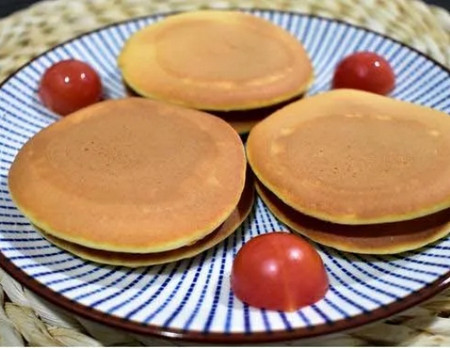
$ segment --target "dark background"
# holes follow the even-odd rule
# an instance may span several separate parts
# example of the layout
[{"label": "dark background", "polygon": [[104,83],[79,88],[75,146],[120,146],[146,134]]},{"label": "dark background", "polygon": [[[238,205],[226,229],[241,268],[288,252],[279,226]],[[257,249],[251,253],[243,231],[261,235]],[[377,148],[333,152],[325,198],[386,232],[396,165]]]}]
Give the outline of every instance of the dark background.
[{"label": "dark background", "polygon": [[[26,8],[28,6],[39,1],[40,0],[0,0],[0,17],[4,17],[20,9]],[[430,4],[438,5],[450,11],[450,0],[426,0],[424,1]],[[78,1],[76,0],[70,0],[73,1]],[[147,0],[150,1],[152,0]]]}]

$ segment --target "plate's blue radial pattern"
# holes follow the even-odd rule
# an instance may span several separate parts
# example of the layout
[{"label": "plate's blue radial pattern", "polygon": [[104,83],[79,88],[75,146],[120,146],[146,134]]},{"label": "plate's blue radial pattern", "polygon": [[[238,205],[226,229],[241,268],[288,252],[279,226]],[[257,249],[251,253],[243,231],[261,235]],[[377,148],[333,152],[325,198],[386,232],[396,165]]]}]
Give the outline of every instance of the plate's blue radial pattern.
[{"label": "plate's blue radial pattern", "polygon": [[[40,78],[45,70],[54,63],[63,59],[74,58],[88,62],[100,73],[104,87],[104,98],[118,98],[125,95],[125,90],[117,63],[117,57],[126,40],[134,31],[165,18],[158,16],[120,24],[89,34],[60,46],[40,57],[22,69],[1,87],[0,95],[0,251],[12,262],[24,272],[49,288],[71,300],[104,313],[128,320],[166,328],[221,333],[250,333],[290,330],[329,323],[367,313],[395,302],[425,287],[450,270],[450,236],[424,249],[393,256],[373,256],[353,255],[316,245],[323,259],[329,276],[331,287],[325,298],[312,306],[290,313],[267,311],[249,307],[234,297],[230,287],[229,277],[233,259],[242,244],[257,235],[272,231],[287,231],[286,227],[277,221],[258,198],[250,216],[240,229],[221,244],[191,259],[165,265],[136,269],[103,266],[84,261],[51,245],[38,234],[16,208],[11,200],[7,185],[7,176],[10,165],[20,147],[35,133],[59,118],[40,103],[37,93]],[[396,86],[391,95],[396,98],[413,102],[450,112],[450,78],[449,73],[425,57],[389,39],[342,23],[295,14],[259,11],[249,11],[282,26],[303,42],[314,65],[316,79],[307,94],[315,94],[330,88],[335,67],[342,58],[356,51],[367,50],[377,52],[388,59],[396,74]]]}]

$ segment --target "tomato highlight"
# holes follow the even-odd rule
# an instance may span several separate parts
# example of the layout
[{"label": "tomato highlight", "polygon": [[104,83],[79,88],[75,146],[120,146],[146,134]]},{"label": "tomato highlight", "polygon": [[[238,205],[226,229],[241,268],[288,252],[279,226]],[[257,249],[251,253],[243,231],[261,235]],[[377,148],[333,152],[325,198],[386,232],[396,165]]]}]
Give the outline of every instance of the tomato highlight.
[{"label": "tomato highlight", "polygon": [[395,75],[388,61],[376,53],[363,51],[352,54],[343,59],[337,66],[334,74],[333,83],[333,88],[347,88],[363,90],[383,95],[387,95],[394,87],[395,83]]},{"label": "tomato highlight", "polygon": [[43,104],[53,111],[64,116],[84,107],[97,102],[101,99],[102,91],[101,80],[97,73],[92,67],[85,63],[74,59],[71,59],[58,62],[45,71],[40,83],[39,90],[39,95]]}]

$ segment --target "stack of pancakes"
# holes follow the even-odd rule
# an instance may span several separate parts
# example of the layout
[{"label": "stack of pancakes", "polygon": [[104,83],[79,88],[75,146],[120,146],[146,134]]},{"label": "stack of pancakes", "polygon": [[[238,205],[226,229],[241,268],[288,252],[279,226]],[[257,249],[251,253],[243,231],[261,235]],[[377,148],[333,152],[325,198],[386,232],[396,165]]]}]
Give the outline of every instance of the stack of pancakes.
[{"label": "stack of pancakes", "polygon": [[257,178],[257,191],[274,215],[291,228],[317,242],[340,250],[358,253],[381,254],[397,253],[421,247],[447,235],[450,229],[450,118],[444,113],[428,108],[357,90],[336,90],[296,102],[271,115],[252,129],[247,142],[247,154],[250,165]]},{"label": "stack of pancakes", "polygon": [[253,183],[246,181],[246,164],[244,148],[239,136],[229,124],[218,118],[202,112],[140,98],[105,101],[78,111],[42,130],[27,142],[19,152],[9,171],[9,187],[13,200],[26,217],[53,243],[83,258],[109,264],[132,266],[150,265],[177,260],[195,255],[223,240],[239,226],[249,213],[253,202]]},{"label": "stack of pancakes", "polygon": [[281,28],[263,19],[245,13],[229,11],[195,11],[170,16],[162,21],[140,30],[131,36],[124,46],[118,59],[118,64],[126,84],[131,92],[137,95],[209,112],[226,120],[240,133],[246,133],[260,120],[286,104],[301,97],[313,80],[312,65],[304,48],[297,39]]}]

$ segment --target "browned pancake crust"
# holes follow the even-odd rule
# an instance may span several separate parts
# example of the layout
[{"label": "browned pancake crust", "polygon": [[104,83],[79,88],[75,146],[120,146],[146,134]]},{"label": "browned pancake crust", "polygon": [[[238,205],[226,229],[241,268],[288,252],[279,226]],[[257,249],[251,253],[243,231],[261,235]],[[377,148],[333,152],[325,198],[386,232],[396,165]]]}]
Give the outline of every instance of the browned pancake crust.
[{"label": "browned pancake crust", "polygon": [[306,214],[328,221],[347,224],[365,224],[406,220],[430,214],[450,207],[450,117],[443,112],[365,92],[353,90],[335,90],[295,102],[276,112],[253,128],[247,142],[247,155],[250,164],[258,179],[288,205]]},{"label": "browned pancake crust", "polygon": [[392,254],[420,248],[446,236],[450,231],[450,208],[427,216],[406,221],[364,225],[349,225],[337,224],[321,220],[302,214],[284,203],[259,182],[255,185],[259,195],[270,210],[277,218],[295,231],[318,243],[344,251],[365,254]]},{"label": "browned pancake crust", "polygon": [[238,134],[223,120],[205,113],[142,98],[127,98],[102,102],[81,110],[53,124],[30,139],[19,152],[9,172],[9,187],[15,203],[33,223],[56,237],[89,247],[113,251],[142,253],[163,251],[181,247],[203,237],[225,221],[237,205],[244,187],[246,164],[243,146]]},{"label": "browned pancake crust", "polygon": [[130,267],[137,267],[153,265],[177,261],[183,259],[195,256],[206,250],[218,244],[232,234],[242,223],[247,217],[251,211],[254,200],[254,191],[253,180],[247,180],[245,188],[238,205],[225,222],[208,235],[193,244],[172,250],[163,252],[142,254],[113,252],[89,248],[57,238],[39,229],[38,229],[47,240],[61,248],[70,252],[84,259],[104,264],[125,266]]},{"label": "browned pancake crust", "polygon": [[[254,109],[242,110],[220,111],[200,110],[221,118],[227,122],[241,135],[249,133],[252,128],[259,122],[266,117],[281,108],[303,97],[303,94],[290,99],[276,104]],[[141,96],[129,86],[125,82],[125,86],[128,96],[144,97]]]},{"label": "browned pancake crust", "polygon": [[275,104],[302,94],[308,87],[313,76],[312,65],[304,48],[297,39],[281,28],[263,19],[242,12],[224,11],[194,11],[171,16],[158,23],[149,26],[133,34],[126,43],[121,52],[118,61],[124,80],[140,95],[165,101],[197,109],[222,111],[252,109]]}]

